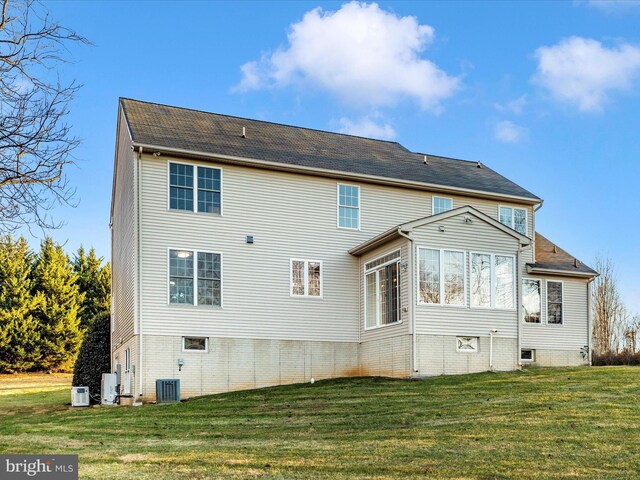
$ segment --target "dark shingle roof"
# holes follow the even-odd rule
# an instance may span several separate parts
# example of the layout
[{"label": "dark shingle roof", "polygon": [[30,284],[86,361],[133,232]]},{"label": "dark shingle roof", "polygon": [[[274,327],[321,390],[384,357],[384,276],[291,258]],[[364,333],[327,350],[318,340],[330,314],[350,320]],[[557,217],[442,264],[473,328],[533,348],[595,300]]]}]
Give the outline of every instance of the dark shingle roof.
[{"label": "dark shingle roof", "polygon": [[[478,168],[477,163],[437,156],[427,155],[428,165],[423,164],[424,155],[411,152],[398,143],[241,118],[127,99],[120,99],[134,143],[206,153],[255,159],[289,165],[332,170],[351,174],[366,175],[466,189],[538,200],[535,195],[487,167]],[[246,138],[242,137],[242,127],[246,128]]]},{"label": "dark shingle roof", "polygon": [[597,275],[597,272],[562,249],[540,234],[536,232],[535,237],[535,256],[536,262],[532,264],[528,264],[528,267],[538,269],[558,270],[576,274],[586,274]]}]

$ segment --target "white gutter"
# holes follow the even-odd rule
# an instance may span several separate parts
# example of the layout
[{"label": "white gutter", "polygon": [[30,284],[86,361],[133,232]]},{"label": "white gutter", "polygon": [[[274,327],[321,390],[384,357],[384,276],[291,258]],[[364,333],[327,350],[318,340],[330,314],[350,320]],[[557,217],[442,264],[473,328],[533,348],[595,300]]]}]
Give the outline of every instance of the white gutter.
[{"label": "white gutter", "polygon": [[410,234],[406,234],[398,227],[397,233],[401,236],[407,238],[409,242],[410,251],[409,256],[409,265],[407,269],[409,280],[408,284],[409,286],[409,309],[410,331],[412,338],[412,364],[411,368],[413,373],[418,373],[417,362],[417,336],[415,324],[414,293],[414,265],[415,258],[414,245],[414,241]]},{"label": "white gutter", "polygon": [[587,293],[588,297],[587,312],[588,336],[588,344],[587,342],[588,350],[588,355],[589,365],[592,366],[592,331],[593,311],[592,288],[592,283],[596,277],[592,277],[587,283]]},{"label": "white gutter", "polygon": [[576,272],[564,270],[553,269],[539,268],[535,267],[527,266],[527,273],[546,275],[565,276],[571,277],[592,278],[599,276],[600,275],[596,273],[580,272]]},{"label": "white gutter", "polygon": [[489,332],[490,340],[490,354],[489,358],[490,366],[490,371],[493,371],[493,335],[499,331],[497,329],[493,329]]},{"label": "white gutter", "polygon": [[523,320],[522,303],[522,269],[520,264],[521,254],[526,249],[531,247],[531,244],[524,247],[519,246],[516,256],[517,272],[516,278],[517,282],[516,286],[517,292],[516,299],[517,297],[517,353],[517,360],[516,364],[520,369],[522,366],[521,356],[522,342],[522,324]]},{"label": "white gutter", "polygon": [[541,203],[542,199],[536,199],[514,195],[487,192],[459,187],[452,187],[429,183],[389,178],[373,175],[352,173],[335,170],[287,164],[250,158],[174,148],[134,142],[134,146],[141,147],[153,152],[161,152],[191,158],[204,158],[226,163],[283,171],[350,180],[357,180],[372,183],[395,186],[401,186],[415,189],[456,194],[470,195],[474,197],[503,200],[509,200],[534,205]]}]

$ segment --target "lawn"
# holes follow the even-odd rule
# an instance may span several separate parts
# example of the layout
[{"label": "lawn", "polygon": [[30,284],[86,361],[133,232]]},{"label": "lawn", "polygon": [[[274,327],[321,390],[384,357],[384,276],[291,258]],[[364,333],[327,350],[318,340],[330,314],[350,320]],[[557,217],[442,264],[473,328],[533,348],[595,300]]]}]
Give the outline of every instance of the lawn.
[{"label": "lawn", "polygon": [[601,367],[565,369],[532,369],[521,372],[477,374],[415,381],[372,378],[346,379],[203,397],[179,404],[73,409],[68,405],[70,375],[0,376],[0,453],[79,453],[81,478],[107,479],[292,478],[316,479],[393,478],[501,479],[552,478],[626,479],[640,478],[640,367]]}]

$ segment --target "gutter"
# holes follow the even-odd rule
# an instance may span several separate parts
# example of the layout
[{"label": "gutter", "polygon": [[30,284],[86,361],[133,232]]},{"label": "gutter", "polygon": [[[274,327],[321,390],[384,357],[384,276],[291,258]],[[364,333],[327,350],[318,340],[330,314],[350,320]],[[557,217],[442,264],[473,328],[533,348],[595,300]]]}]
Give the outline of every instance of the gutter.
[{"label": "gutter", "polygon": [[291,165],[245,157],[241,157],[190,150],[133,142],[134,146],[141,147],[150,151],[164,153],[191,159],[210,159],[218,162],[281,171],[321,176],[345,180],[360,181],[371,183],[394,186],[398,186],[422,190],[454,194],[468,195],[479,198],[484,198],[496,200],[508,200],[531,205],[541,204],[542,199],[487,192],[479,190],[445,186],[436,184],[389,178],[373,175],[352,173],[336,170],[310,167],[298,165]]},{"label": "gutter", "polygon": [[516,256],[517,270],[517,282],[516,286],[517,290],[517,331],[517,364],[518,368],[522,368],[521,352],[522,346],[522,324],[523,320],[522,301],[522,270],[520,266],[521,253],[533,246],[530,244],[526,246],[519,246]]},{"label": "gutter", "polygon": [[138,398],[140,399],[144,396],[143,387],[143,347],[142,310],[141,306],[142,300],[142,260],[141,256],[142,250],[141,246],[142,242],[141,236],[142,232],[141,225],[141,216],[142,212],[141,201],[141,186],[142,182],[140,173],[143,148],[139,146],[139,154],[136,160],[135,169],[137,192],[136,198],[137,208],[137,272],[137,285],[138,289],[137,300],[138,333],[139,347],[139,363],[137,372],[139,383]]},{"label": "gutter", "polygon": [[399,226],[396,231],[398,235],[408,239],[410,248],[409,257],[409,267],[407,270],[409,277],[408,286],[409,284],[409,311],[410,331],[412,339],[412,364],[411,368],[414,375],[418,373],[417,362],[417,336],[415,324],[414,294],[415,290],[414,281],[414,266],[415,256],[414,241],[410,233],[412,232],[404,233]]},{"label": "gutter", "polygon": [[600,275],[597,273],[581,272],[569,271],[567,270],[551,269],[532,267],[527,264],[527,273],[532,274],[536,274],[558,276],[563,276],[583,278],[589,278],[593,279]]}]

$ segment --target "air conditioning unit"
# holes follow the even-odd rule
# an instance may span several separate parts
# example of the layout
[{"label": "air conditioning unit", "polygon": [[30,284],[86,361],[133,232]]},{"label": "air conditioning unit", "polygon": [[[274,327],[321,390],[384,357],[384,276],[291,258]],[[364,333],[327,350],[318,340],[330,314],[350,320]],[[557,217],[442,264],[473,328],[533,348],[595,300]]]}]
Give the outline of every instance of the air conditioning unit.
[{"label": "air conditioning unit", "polygon": [[101,383],[101,405],[114,405],[116,401],[118,393],[117,390],[117,375],[114,373],[103,373]]},{"label": "air conditioning unit", "polygon": [[71,403],[73,407],[85,407],[90,405],[89,388],[87,387],[72,387],[71,396]]},{"label": "air conditioning unit", "polygon": [[180,379],[156,379],[156,399],[157,403],[169,403],[180,402]]}]

